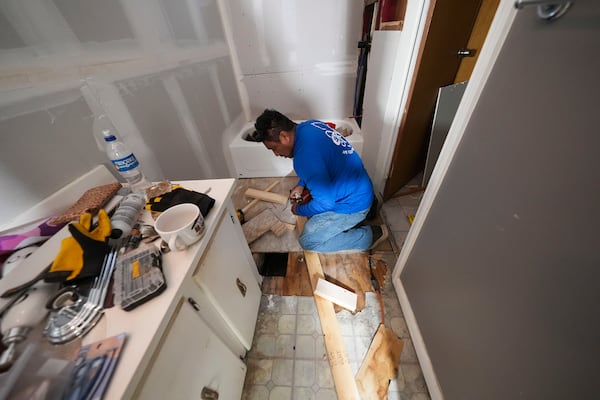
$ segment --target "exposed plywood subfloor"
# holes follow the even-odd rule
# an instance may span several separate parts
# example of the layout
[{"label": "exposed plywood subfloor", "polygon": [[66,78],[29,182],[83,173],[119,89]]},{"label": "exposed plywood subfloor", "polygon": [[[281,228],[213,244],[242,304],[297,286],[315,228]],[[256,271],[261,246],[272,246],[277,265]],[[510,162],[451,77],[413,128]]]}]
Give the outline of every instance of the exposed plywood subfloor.
[{"label": "exposed plywood subfloor", "polygon": [[[374,290],[371,281],[368,253],[354,253],[328,254],[318,254],[326,279],[357,294],[357,311],[363,310],[365,306],[365,292]],[[303,252],[293,252],[288,255],[287,273],[285,277],[263,277],[262,294],[273,294],[283,296],[314,296],[308,274]],[[382,288],[387,269],[386,264],[381,261],[376,261],[373,270],[374,275]],[[335,306],[337,311],[342,308]]]}]

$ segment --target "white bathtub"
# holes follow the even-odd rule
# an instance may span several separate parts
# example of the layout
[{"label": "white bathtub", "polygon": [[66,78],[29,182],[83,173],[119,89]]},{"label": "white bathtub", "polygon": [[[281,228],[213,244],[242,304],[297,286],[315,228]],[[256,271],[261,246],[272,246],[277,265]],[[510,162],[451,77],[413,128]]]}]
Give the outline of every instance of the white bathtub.
[{"label": "white bathtub", "polygon": [[[244,139],[254,131],[254,122],[250,122],[245,124],[241,130],[230,143],[229,147],[237,178],[272,177],[294,175],[292,161],[293,160],[281,157],[277,157],[261,143],[253,142]],[[362,155],[363,139],[363,135],[356,121],[352,118],[340,120],[322,120],[325,122],[330,122],[334,123],[337,131],[343,133],[345,129],[347,133],[346,138],[358,153]]]}]

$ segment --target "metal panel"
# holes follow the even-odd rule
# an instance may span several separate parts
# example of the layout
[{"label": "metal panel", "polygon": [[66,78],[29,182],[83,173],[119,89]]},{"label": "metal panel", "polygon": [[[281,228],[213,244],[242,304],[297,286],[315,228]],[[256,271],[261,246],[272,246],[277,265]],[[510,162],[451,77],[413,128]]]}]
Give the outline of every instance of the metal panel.
[{"label": "metal panel", "polygon": [[407,259],[401,278],[443,394],[446,399],[534,399],[595,398],[600,389],[596,373],[598,348],[600,303],[599,237],[600,171],[597,154],[600,147],[598,101],[600,54],[592,49],[600,49],[600,4],[591,0],[576,3],[564,17],[551,23],[539,20],[534,7],[519,11],[428,213],[422,215],[422,228]]},{"label": "metal panel", "polygon": [[426,187],[443,145],[467,85],[467,81],[456,84],[447,86],[440,88],[437,99],[433,122],[432,130],[429,142],[426,162],[423,175],[422,186]]}]

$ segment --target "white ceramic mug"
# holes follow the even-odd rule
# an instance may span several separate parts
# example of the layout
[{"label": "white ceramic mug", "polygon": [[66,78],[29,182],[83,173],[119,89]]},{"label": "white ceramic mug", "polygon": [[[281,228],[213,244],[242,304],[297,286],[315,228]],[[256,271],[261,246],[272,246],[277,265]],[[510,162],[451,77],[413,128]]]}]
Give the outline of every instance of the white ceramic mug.
[{"label": "white ceramic mug", "polygon": [[195,204],[189,203],[182,203],[169,208],[161,213],[155,221],[155,230],[168,245],[171,250],[183,250],[200,239],[204,235],[205,226],[204,219],[199,208]]}]

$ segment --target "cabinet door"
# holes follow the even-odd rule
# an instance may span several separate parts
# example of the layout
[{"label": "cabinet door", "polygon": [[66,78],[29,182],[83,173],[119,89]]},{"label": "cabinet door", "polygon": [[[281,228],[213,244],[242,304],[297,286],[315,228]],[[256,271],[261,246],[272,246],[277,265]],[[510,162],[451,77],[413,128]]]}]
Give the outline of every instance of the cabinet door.
[{"label": "cabinet door", "polygon": [[223,342],[217,337],[200,317],[188,302],[190,298],[182,300],[178,311],[159,348],[158,353],[136,397],[142,399],[200,399],[200,395],[204,387],[218,392],[220,399],[241,399],[246,370],[245,364],[227,348]]},{"label": "cabinet door", "polygon": [[244,347],[249,350],[252,343],[261,295],[260,288],[251,268],[256,267],[249,262],[242,248],[248,244],[241,241],[235,230],[240,228],[232,221],[230,213],[225,213],[222,218],[217,229],[193,278],[198,285],[204,292],[220,315]]}]

